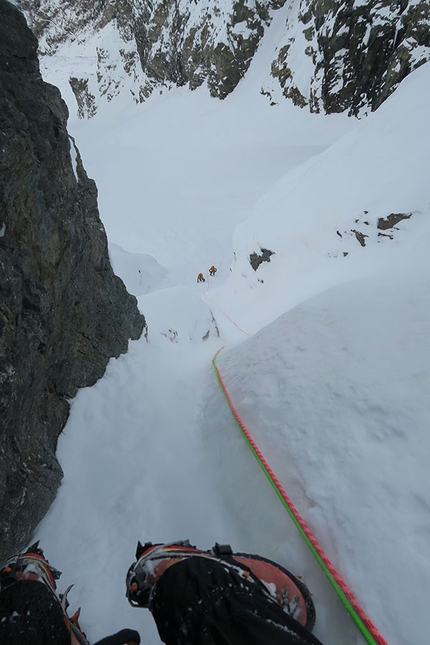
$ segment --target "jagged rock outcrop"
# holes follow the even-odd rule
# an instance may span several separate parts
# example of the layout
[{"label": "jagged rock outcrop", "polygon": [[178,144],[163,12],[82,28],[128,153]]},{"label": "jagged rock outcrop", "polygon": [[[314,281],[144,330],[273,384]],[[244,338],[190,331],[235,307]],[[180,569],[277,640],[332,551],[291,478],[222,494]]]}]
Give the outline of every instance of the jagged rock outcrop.
[{"label": "jagged rock outcrop", "polygon": [[[297,14],[293,13],[288,17],[285,36],[272,66],[272,75],[278,80],[283,96],[290,98],[301,107],[309,104],[311,111],[332,113],[346,111],[355,116],[365,109],[375,110],[396,88],[409,73],[430,59],[430,3],[414,0],[301,0]],[[298,59],[308,63],[296,70],[292,62]],[[272,99],[277,93],[268,91]]]},{"label": "jagged rock outcrop", "polygon": [[215,0],[210,4],[199,2],[187,3],[168,0],[151,4],[152,10],[143,15],[135,16],[134,34],[142,68],[154,85],[172,83],[179,86],[188,84],[191,90],[197,88],[205,81],[212,96],[222,99],[232,92],[246,72],[267,26],[270,22],[269,9],[284,4],[286,0],[268,1],[259,3],[247,0],[233,0],[227,11],[224,4]]},{"label": "jagged rock outcrop", "polygon": [[23,546],[53,500],[62,476],[55,454],[58,437],[67,420],[70,399],[74,397],[78,388],[94,384],[103,374],[109,359],[127,350],[129,338],[138,339],[146,322],[137,307],[135,298],[128,294],[121,280],[113,274],[108,255],[106,235],[98,214],[96,185],[86,175],[78,152],[66,129],[67,109],[57,88],[41,81],[37,56],[37,42],[17,8],[5,0],[0,0],[0,558]]},{"label": "jagged rock outcrop", "polygon": [[227,3],[214,0],[128,0],[94,3],[84,0],[18,0],[18,4],[28,15],[32,28],[41,41],[41,51],[47,56],[54,54],[70,41],[82,43],[88,52],[93,40],[95,66],[83,72],[79,64],[70,76],[81,116],[92,117],[102,99],[110,100],[121,92],[129,92],[136,102],[143,101],[156,89],[185,85],[192,89],[206,83],[211,95],[222,99],[234,90],[247,71],[251,61],[277,10],[283,8],[284,33],[280,41],[273,43],[273,61],[261,88],[272,104],[288,99],[315,112],[347,112],[353,115],[376,109],[395,89],[404,77],[430,58],[430,4],[421,0],[297,0],[288,4],[286,0],[231,0]]}]

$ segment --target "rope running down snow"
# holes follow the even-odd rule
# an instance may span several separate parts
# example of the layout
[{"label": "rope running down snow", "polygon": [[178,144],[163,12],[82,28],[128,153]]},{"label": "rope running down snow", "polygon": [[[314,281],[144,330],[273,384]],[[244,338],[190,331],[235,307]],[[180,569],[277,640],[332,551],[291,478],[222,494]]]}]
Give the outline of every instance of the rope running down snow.
[{"label": "rope running down snow", "polygon": [[223,349],[222,347],[215,355],[212,362],[217,379],[238,425],[248,445],[283,505],[286,509],[301,535],[322,569],[333,588],[349,613],[369,645],[388,645],[379,631],[365,613],[352,593],[334,567],[288,496],[256,444],[240,417],[234,405],[223,380],[216,363],[218,355]]}]

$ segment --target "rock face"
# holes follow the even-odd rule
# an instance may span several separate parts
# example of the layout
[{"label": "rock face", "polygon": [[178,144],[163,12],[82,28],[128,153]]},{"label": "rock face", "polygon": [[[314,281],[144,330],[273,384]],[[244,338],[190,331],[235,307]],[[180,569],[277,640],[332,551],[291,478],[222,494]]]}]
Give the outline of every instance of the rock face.
[{"label": "rock face", "polygon": [[101,100],[111,100],[120,93],[129,93],[136,102],[145,100],[153,91],[176,86],[187,86],[192,90],[205,83],[211,95],[222,99],[232,92],[246,72],[272,21],[280,23],[275,40],[271,35],[272,61],[262,78],[261,92],[274,104],[287,99],[314,112],[347,112],[353,115],[376,109],[395,89],[404,77],[430,58],[430,4],[425,0],[297,0],[291,3],[284,0],[128,0],[95,3],[84,0],[17,0],[19,6],[25,11],[34,32],[41,40],[41,53],[48,57],[58,53],[71,59],[67,44],[79,42],[88,54],[88,64],[82,73],[82,53],[70,75],[72,88],[78,103],[80,116],[89,117],[94,115]]},{"label": "rock face", "polygon": [[93,73],[81,79],[81,85],[86,84],[85,97],[76,90],[77,78],[73,77],[73,88],[81,114],[91,117],[94,111],[85,109],[88,95],[100,95],[110,100],[124,88],[124,77],[133,80],[126,85],[137,102],[145,100],[156,88],[188,85],[193,90],[206,82],[211,95],[222,99],[232,92],[246,72],[270,20],[270,10],[284,5],[287,0],[265,0],[259,3],[252,0],[232,0],[228,3],[218,0],[154,0],[123,0],[119,2],[94,4],[84,0],[66,0],[60,3],[49,0],[19,0],[18,5],[27,15],[34,32],[41,41],[41,50],[49,55],[54,55],[65,41],[83,39],[82,28],[86,27],[86,39],[103,30],[108,25],[116,31],[120,41],[114,44],[111,32],[104,41],[99,39],[96,46],[97,66]]},{"label": "rock face", "polygon": [[193,90],[206,81],[211,96],[223,99],[233,91],[247,70],[267,26],[270,22],[269,9],[284,4],[286,0],[257,3],[244,0],[233,0],[226,11],[226,4],[215,0],[210,3],[198,2],[192,3],[170,0],[148,4],[146,13],[137,13],[135,6],[133,31],[142,67],[149,79],[147,91],[160,84],[167,83],[178,85],[187,85]]},{"label": "rock face", "polygon": [[108,255],[106,235],[98,214],[96,185],[86,175],[78,152],[66,129],[67,109],[57,88],[42,82],[36,53],[37,42],[17,8],[5,0],[0,2],[0,560],[24,545],[54,498],[63,473],[55,457],[57,439],[68,418],[69,402],[79,388],[94,384],[103,374],[110,357],[116,357],[127,350],[129,338],[138,339],[146,322],[138,311],[135,298],[128,294],[121,280],[113,274]]},{"label": "rock face", "polygon": [[[301,106],[309,105],[311,111],[329,113],[346,111],[355,116],[365,109],[375,110],[394,90],[409,73],[430,59],[430,3],[413,0],[301,0],[298,13],[290,15],[287,20],[286,31],[277,56],[272,65],[272,75],[277,78],[283,94]],[[292,62],[298,58],[305,62],[301,69],[295,69]]]}]

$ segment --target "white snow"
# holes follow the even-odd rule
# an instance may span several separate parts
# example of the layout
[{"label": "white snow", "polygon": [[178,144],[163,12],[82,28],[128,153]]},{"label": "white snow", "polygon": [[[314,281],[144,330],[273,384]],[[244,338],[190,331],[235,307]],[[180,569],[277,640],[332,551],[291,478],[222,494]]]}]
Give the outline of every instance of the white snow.
[{"label": "white snow", "polygon": [[75,144],[72,138],[70,137],[69,136],[70,144],[70,156],[72,165],[72,169],[76,180],[78,182],[79,180],[77,172],[77,163],[78,155]]},{"label": "white snow", "polygon": [[[335,565],[390,645],[427,645],[426,597],[430,578],[428,538],[430,534],[429,439],[430,344],[429,211],[429,64],[415,71],[377,112],[361,122],[312,114],[288,105],[271,107],[254,90],[262,85],[257,58],[246,80],[223,103],[209,98],[204,91],[173,90],[136,108],[107,106],[91,122],[69,122],[88,174],[97,180],[101,215],[110,239],[112,261],[147,317],[148,337],[130,343],[129,353],[109,363],[106,374],[94,387],[81,390],[72,404],[70,418],[57,446],[65,477],[53,506],[35,533],[52,564],[63,571],[59,590],[76,583],[69,596],[72,611],[82,605],[81,624],[92,641],[126,626],[138,628],[146,645],[160,643],[150,614],[127,606],[124,579],[138,540],[169,541],[188,538],[202,548],[229,541],[235,550],[258,553],[277,561],[304,578],[314,594],[317,611],[316,635],[324,642],[363,645],[364,641],[324,578],[239,433],[212,371],[211,356],[225,344],[218,363],[236,406],[286,490]],[[393,239],[377,237],[377,218],[404,212],[413,216],[397,225]],[[248,254],[265,247],[276,253],[255,272],[248,263]],[[218,274],[197,285],[195,276],[217,265]],[[361,247],[351,229],[369,234],[367,247]]]},{"label": "white snow", "polygon": [[129,292],[137,296],[143,295],[151,291],[162,282],[167,273],[166,269],[158,263],[156,259],[147,254],[130,253],[111,241],[109,247],[109,251],[111,263],[116,274],[120,275]]}]

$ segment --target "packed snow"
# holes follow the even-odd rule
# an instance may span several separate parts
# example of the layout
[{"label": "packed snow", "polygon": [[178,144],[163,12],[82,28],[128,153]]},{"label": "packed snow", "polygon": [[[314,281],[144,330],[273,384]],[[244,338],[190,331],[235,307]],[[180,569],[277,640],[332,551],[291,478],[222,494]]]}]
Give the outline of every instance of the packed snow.
[{"label": "packed snow", "polygon": [[[426,602],[430,571],[427,543],[430,533],[429,440],[430,362],[429,193],[428,189],[430,64],[423,66],[406,79],[379,111],[360,121],[334,116],[313,115],[285,103],[272,107],[256,92],[265,60],[257,57],[240,87],[223,102],[209,98],[206,91],[173,90],[134,108],[118,99],[87,122],[77,121],[72,102],[69,126],[89,174],[98,182],[100,214],[107,230],[112,261],[148,320],[148,336],[130,344],[128,353],[109,363],[105,376],[93,387],[81,390],[71,404],[71,416],[57,446],[65,477],[57,498],[35,534],[53,565],[62,570],[60,592],[72,583],[71,610],[82,607],[81,623],[91,641],[126,626],[138,628],[146,645],[160,643],[150,612],[130,608],[125,598],[125,576],[138,540],[165,541],[188,538],[200,548],[210,548],[216,541],[273,559],[303,577],[313,593],[317,611],[315,633],[323,643],[365,643],[312,557],[241,436],[215,378],[210,359],[223,346],[218,365],[237,408],[279,479],[338,571],[390,645],[427,645]],[[393,229],[377,229],[378,220],[394,214],[407,214]],[[45,68],[46,79],[58,83],[69,101],[70,96],[54,64]],[[268,248],[273,254],[254,271],[248,256]],[[219,269],[214,277],[207,274],[212,263]],[[197,285],[199,271],[207,280]]]}]

